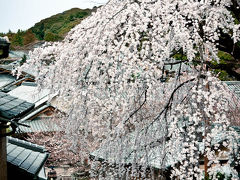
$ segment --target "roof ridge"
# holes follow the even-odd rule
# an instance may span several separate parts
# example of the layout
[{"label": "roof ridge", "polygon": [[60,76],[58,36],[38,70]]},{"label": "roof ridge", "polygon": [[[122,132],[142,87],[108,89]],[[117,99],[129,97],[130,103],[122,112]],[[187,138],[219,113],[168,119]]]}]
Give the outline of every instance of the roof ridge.
[{"label": "roof ridge", "polygon": [[46,152],[47,150],[42,146],[37,145],[26,141],[11,137],[7,137],[8,141],[8,143],[13,144],[18,146],[23,147],[30,150],[42,153]]}]

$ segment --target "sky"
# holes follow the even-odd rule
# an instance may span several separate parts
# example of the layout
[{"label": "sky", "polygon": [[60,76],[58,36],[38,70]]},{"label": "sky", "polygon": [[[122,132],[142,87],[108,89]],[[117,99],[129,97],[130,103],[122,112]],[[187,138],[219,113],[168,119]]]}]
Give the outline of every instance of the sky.
[{"label": "sky", "polygon": [[87,8],[91,8],[94,6],[98,6],[106,3],[109,0],[0,0],[0,32],[8,32],[10,28],[11,32],[15,32],[19,29],[26,30],[31,27],[36,23],[43,19],[72,8],[76,7],[84,9]]}]

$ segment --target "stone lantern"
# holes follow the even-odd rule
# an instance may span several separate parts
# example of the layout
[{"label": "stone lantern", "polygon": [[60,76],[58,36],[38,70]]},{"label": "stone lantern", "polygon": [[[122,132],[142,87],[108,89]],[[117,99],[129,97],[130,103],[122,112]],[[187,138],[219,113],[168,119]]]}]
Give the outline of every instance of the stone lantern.
[{"label": "stone lantern", "polygon": [[9,55],[9,50],[10,44],[9,40],[7,36],[3,37],[0,37],[0,58],[7,58]]}]

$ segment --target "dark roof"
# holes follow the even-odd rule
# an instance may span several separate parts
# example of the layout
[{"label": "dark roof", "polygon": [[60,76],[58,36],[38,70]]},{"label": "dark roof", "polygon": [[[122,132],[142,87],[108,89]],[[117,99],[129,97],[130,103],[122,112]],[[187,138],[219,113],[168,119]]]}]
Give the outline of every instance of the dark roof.
[{"label": "dark roof", "polygon": [[9,74],[5,73],[2,73],[0,70],[0,89],[1,89],[10,84],[11,82],[12,84],[15,80],[15,77]]},{"label": "dark roof", "polygon": [[17,118],[28,112],[32,109],[34,108],[34,104],[30,103],[20,99],[7,94],[7,93],[0,92],[0,117],[2,117],[8,119]]},{"label": "dark roof", "polygon": [[39,146],[25,141],[10,137],[8,137],[7,150],[7,162],[11,164],[16,167],[21,169],[27,173],[34,176],[37,176],[39,172],[42,168],[47,159],[49,154],[46,151],[42,146]]}]

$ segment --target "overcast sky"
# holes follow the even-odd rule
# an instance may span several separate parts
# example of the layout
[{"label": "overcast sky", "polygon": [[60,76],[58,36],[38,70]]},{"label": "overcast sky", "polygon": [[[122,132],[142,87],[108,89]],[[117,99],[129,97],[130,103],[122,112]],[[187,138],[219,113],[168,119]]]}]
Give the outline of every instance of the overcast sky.
[{"label": "overcast sky", "polygon": [[76,7],[84,9],[85,8],[91,8],[94,6],[98,6],[104,4],[109,0],[0,0],[0,32],[8,32],[9,29],[14,32],[18,30],[18,29],[25,30],[31,27],[36,23],[43,19],[55,14],[60,13],[66,10]]}]

